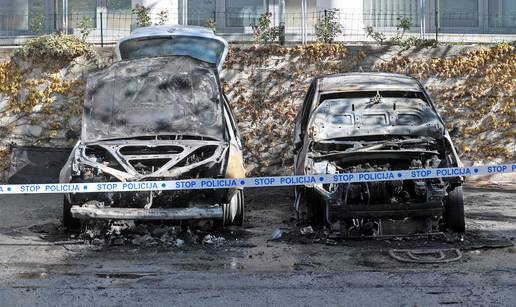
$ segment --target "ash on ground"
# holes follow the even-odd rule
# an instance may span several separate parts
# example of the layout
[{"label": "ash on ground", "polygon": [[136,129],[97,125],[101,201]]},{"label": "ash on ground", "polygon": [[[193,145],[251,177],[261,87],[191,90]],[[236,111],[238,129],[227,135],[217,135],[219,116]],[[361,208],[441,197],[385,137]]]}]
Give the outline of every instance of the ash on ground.
[{"label": "ash on ground", "polygon": [[63,241],[63,239],[73,240],[77,242],[82,242],[87,244],[111,246],[172,247],[181,248],[191,246],[225,246],[240,242],[240,234],[236,231],[229,229],[218,229],[211,227],[211,223],[196,223],[196,225],[185,224],[173,225],[169,225],[157,222],[144,222],[129,220],[115,220],[111,221],[95,220],[84,222],[80,232],[66,235],[61,225],[50,223],[31,227],[32,232],[41,233],[40,237],[48,241]]},{"label": "ash on ground", "polygon": [[[121,220],[117,221],[88,221],[83,227],[81,232],[77,238],[87,241],[95,245],[112,245],[117,246],[124,245],[145,246],[143,247],[156,246],[164,246],[181,248],[185,246],[198,245],[203,245],[220,246],[228,243],[225,237],[218,231],[211,231],[209,223],[197,225],[193,227],[182,225],[168,225],[159,223],[147,222],[137,222],[130,220]],[[232,231],[224,231],[231,235]]]}]

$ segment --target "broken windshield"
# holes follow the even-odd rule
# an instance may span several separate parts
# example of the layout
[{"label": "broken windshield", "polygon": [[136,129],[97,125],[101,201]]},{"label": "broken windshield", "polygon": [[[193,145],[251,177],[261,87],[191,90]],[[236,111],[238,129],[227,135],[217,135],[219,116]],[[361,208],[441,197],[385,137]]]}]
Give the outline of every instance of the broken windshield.
[{"label": "broken windshield", "polygon": [[148,57],[173,56],[181,55],[186,56],[190,56],[197,59],[220,66],[226,49],[224,43],[218,40],[204,37],[186,36],[179,36],[174,35],[169,37],[148,37],[128,40],[120,44],[120,49],[121,59],[132,59]]},{"label": "broken windshield", "polygon": [[187,135],[202,136],[217,139],[223,139],[223,128],[222,109],[217,81],[212,67],[193,59],[185,57],[171,57],[165,58],[141,59],[116,63],[109,68],[91,75],[88,81],[83,121],[82,138],[86,142],[104,139],[123,138],[153,135]]}]

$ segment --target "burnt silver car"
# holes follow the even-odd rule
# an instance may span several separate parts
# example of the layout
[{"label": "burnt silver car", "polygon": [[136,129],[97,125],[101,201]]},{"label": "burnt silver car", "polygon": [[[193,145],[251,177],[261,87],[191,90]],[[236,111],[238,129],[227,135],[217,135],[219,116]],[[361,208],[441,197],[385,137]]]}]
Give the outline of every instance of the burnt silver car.
[{"label": "burnt silver car", "polygon": [[[84,107],[81,137],[61,172],[60,182],[121,182],[140,183],[148,181],[207,178],[241,178],[245,176],[238,130],[230,107],[222,90],[218,74],[221,57],[212,57],[213,61],[195,57],[194,53],[185,52],[192,55],[176,55],[153,57],[142,57],[134,56],[129,60],[117,62],[107,69],[90,74],[87,82],[86,99]],[[244,217],[244,202],[243,191],[237,187],[224,189],[139,192],[80,193],[65,194],[63,208],[63,222],[67,228],[77,228],[81,219],[189,220],[196,219],[209,219],[223,225],[242,225]]]},{"label": "burnt silver car", "polygon": [[[317,78],[313,81],[297,118],[295,130],[295,171],[296,175],[317,174],[335,174],[450,167],[462,166],[449,134],[429,95],[416,79],[402,75],[382,73],[348,73]],[[313,223],[339,229],[342,236],[389,235],[420,233],[434,233],[447,229],[457,232],[465,231],[462,183],[463,176],[445,178],[386,181],[342,184],[314,184],[296,188],[295,208],[301,216]]]}]

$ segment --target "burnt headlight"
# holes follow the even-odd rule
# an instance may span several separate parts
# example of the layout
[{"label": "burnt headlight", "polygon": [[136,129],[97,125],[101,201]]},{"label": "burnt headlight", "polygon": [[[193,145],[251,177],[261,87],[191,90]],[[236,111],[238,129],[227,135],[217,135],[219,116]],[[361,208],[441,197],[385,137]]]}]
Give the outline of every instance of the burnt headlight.
[{"label": "burnt headlight", "polygon": [[123,171],[123,168],[113,155],[106,149],[100,146],[96,145],[79,145],[74,154],[74,159],[72,165],[72,174],[76,176],[89,177],[99,175],[102,171],[98,168],[102,166],[108,167],[114,169]]}]

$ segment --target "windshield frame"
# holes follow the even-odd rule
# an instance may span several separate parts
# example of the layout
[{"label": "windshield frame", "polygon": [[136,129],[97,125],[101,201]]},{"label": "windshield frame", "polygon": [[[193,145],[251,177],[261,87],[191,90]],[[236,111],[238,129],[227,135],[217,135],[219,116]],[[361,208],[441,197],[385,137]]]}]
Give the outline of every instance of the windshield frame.
[{"label": "windshield frame", "polygon": [[[160,57],[175,56],[189,56],[200,61],[211,64],[216,65],[219,71],[221,71],[223,64],[228,53],[228,45],[226,41],[221,39],[217,36],[195,35],[186,34],[186,33],[184,34],[164,34],[144,35],[140,35],[132,37],[128,37],[119,41],[116,48],[117,54],[119,59],[124,61],[129,60],[133,60],[147,57],[148,58]],[[176,38],[181,38],[202,39],[208,41],[216,42],[222,49],[217,58],[215,63],[210,62],[203,58],[197,57],[191,53],[177,54],[165,54],[153,56],[146,56],[134,58],[124,58],[123,48],[128,44],[134,42],[143,41],[147,41],[167,39],[172,41]]]}]

